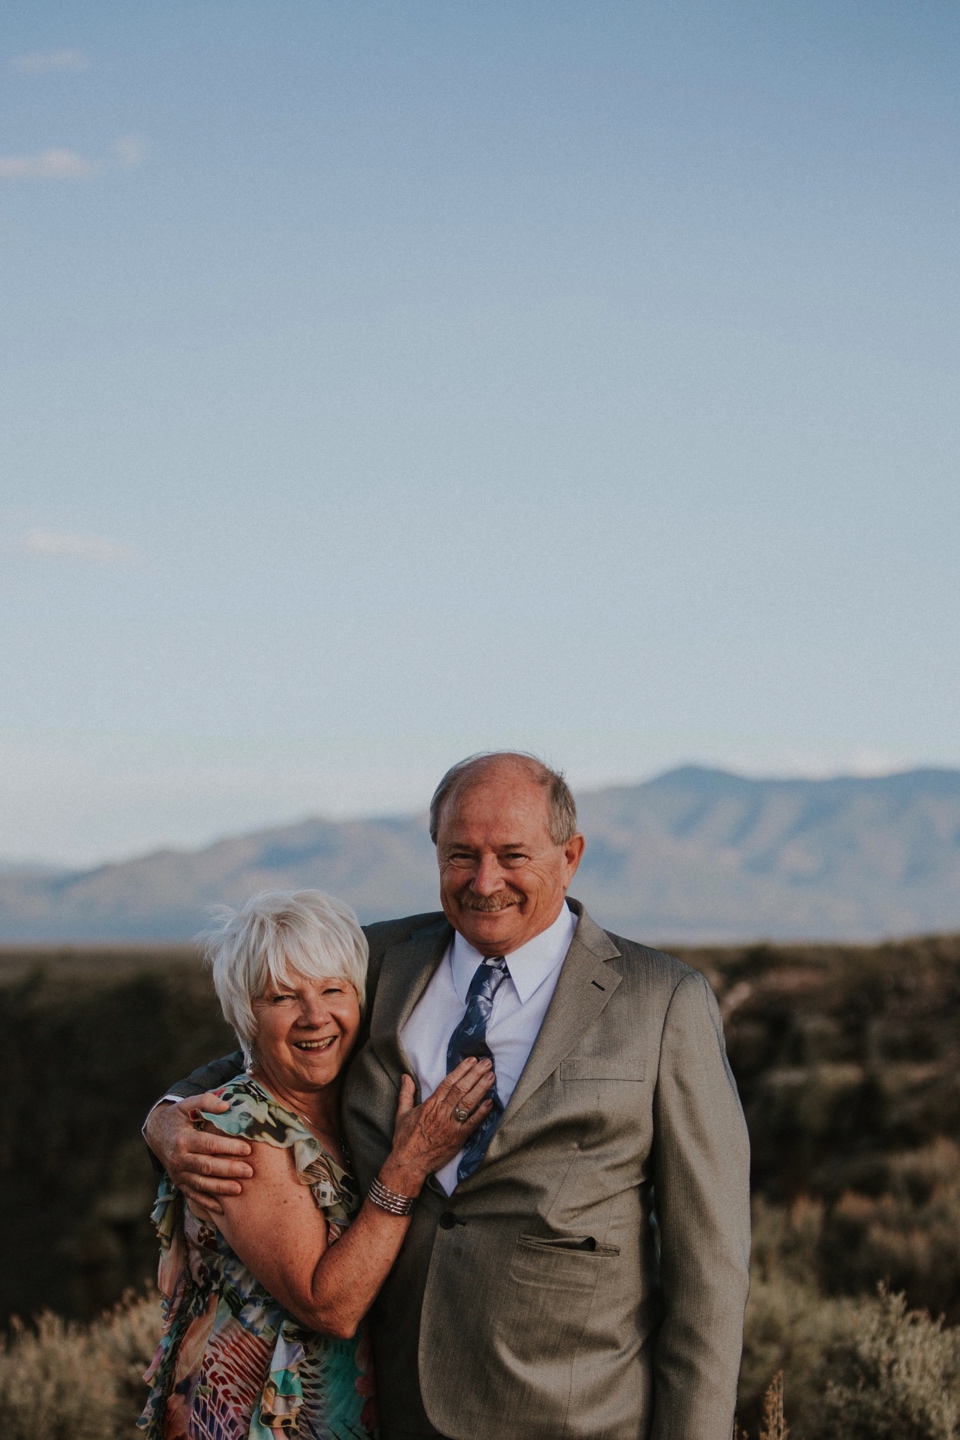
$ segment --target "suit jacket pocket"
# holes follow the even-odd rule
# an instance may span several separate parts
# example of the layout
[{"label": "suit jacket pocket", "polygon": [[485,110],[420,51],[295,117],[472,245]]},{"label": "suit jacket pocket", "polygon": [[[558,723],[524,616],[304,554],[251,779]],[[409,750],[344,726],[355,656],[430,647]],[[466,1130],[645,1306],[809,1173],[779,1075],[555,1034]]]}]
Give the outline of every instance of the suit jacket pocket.
[{"label": "suit jacket pocket", "polygon": [[620,1261],[612,1247],[595,1250],[569,1247],[587,1237],[576,1234],[546,1237],[526,1234],[517,1237],[495,1324],[497,1353],[510,1357],[510,1367],[551,1398],[544,1408],[545,1420],[530,1428],[538,1436],[565,1434],[564,1415],[585,1329],[592,1324],[595,1332],[585,1355],[592,1365],[598,1356],[622,1352],[625,1346],[616,1324],[616,1304],[610,1324],[608,1298],[600,1307],[601,1313],[591,1322],[600,1296],[608,1297],[611,1289],[618,1294],[623,1284]]},{"label": "suit jacket pocket", "polygon": [[518,1239],[510,1269],[510,1279],[517,1283],[555,1291],[592,1292],[604,1264],[619,1254],[617,1247],[599,1245],[594,1249],[586,1248],[580,1243],[585,1237],[578,1236],[546,1238],[522,1234]]},{"label": "suit jacket pocket", "polygon": [[594,1237],[589,1235],[577,1235],[544,1237],[521,1234],[518,1238],[518,1246],[538,1251],[580,1251],[603,1256],[617,1256],[621,1252],[618,1246],[598,1243]]},{"label": "suit jacket pocket", "polygon": [[572,1054],[560,1063],[559,1072],[561,1080],[595,1080],[633,1082],[643,1082],[646,1078],[644,1060],[638,1056],[605,1056],[601,1054]]}]

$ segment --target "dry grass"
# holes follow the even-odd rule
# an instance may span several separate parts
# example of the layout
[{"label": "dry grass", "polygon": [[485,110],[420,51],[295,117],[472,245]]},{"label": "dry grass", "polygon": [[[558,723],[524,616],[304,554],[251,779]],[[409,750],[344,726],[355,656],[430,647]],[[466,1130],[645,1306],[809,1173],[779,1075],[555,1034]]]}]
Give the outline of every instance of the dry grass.
[{"label": "dry grass", "polygon": [[848,1342],[856,1329],[858,1307],[863,1301],[825,1296],[816,1286],[817,1252],[823,1220],[823,1206],[805,1200],[788,1211],[757,1201],[754,1211],[754,1245],[750,1295],[746,1314],[744,1351],[740,1384],[740,1415],[751,1429],[758,1429],[764,1440],[764,1412],[772,1377],[781,1374],[780,1405],[785,1404],[795,1440],[812,1440],[817,1436],[825,1354]]},{"label": "dry grass", "polygon": [[46,1311],[28,1327],[15,1321],[0,1352],[0,1435],[5,1440],[127,1440],[139,1434],[134,1425],[147,1396],[142,1377],[156,1347],[160,1329],[159,1305],[155,1296],[128,1296],[113,1310],[88,1326],[67,1321]]},{"label": "dry grass", "polygon": [[855,1335],[828,1358],[829,1370],[819,1414],[819,1434],[832,1440],[957,1440],[960,1435],[960,1330],[944,1328],[941,1320],[932,1320],[925,1312],[908,1310],[903,1297],[882,1292],[873,1304],[861,1306]]},{"label": "dry grass", "polygon": [[[767,1209],[758,1214],[758,1255],[747,1321],[740,1412],[751,1429],[738,1432],[743,1440],[752,1432],[767,1440],[960,1440],[960,1332],[907,1307],[903,1297],[881,1292],[868,1299],[828,1298],[799,1276],[817,1217],[806,1212],[790,1216]],[[98,1320],[84,1326],[44,1312],[29,1328],[15,1323],[0,1353],[0,1437],[11,1440],[132,1440],[147,1390],[141,1378],[156,1345],[161,1321],[156,1296],[131,1296]]]},{"label": "dry grass", "polygon": [[960,1440],[960,1328],[948,1328],[922,1310],[910,1310],[904,1297],[881,1288],[868,1296],[830,1296],[816,1283],[825,1207],[806,1200],[788,1211],[758,1203],[755,1213],[755,1247],[751,1293],[747,1311],[740,1393],[742,1420],[764,1440],[785,1440],[787,1415],[793,1440]]},{"label": "dry grass", "polygon": [[927,1146],[908,1152],[889,1154],[862,1166],[859,1176],[853,1166],[852,1182],[827,1209],[819,1250],[821,1271],[833,1292],[868,1292],[881,1278],[891,1291],[904,1291],[912,1307],[945,1314],[950,1323],[960,1321],[960,1146],[942,1135]]}]

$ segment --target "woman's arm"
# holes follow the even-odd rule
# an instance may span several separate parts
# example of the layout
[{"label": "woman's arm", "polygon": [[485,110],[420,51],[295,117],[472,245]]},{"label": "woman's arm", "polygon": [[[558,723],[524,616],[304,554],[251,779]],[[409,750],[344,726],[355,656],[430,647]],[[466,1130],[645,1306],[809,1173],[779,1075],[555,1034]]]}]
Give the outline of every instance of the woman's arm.
[{"label": "woman's arm", "polygon": [[[220,1195],[221,1213],[215,1221],[231,1247],[269,1293],[303,1323],[320,1332],[349,1339],[376,1296],[398,1253],[411,1218],[389,1214],[368,1200],[335,1246],[328,1245],[327,1224],[308,1187],[298,1181],[291,1150],[260,1144],[253,1178],[245,1182],[241,1196]],[[470,1059],[457,1066],[425,1104],[413,1107],[414,1085],[409,1076],[403,1077],[396,1121],[394,1145],[380,1172],[383,1185],[404,1195],[417,1196],[429,1175],[453,1158],[490,1111],[490,1101],[485,1098],[495,1079],[489,1062]],[[452,1112],[461,1106],[472,1112],[470,1120],[460,1124]]]}]

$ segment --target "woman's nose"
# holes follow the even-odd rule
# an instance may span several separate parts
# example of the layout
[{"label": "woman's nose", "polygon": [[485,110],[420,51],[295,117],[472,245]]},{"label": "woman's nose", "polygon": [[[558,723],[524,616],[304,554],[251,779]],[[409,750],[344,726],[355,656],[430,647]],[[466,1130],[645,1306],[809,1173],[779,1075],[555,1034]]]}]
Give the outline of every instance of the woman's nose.
[{"label": "woman's nose", "polygon": [[312,1028],[319,1027],[327,1017],[327,1007],[322,998],[314,996],[307,996],[302,1000],[300,1008],[299,1023]]}]

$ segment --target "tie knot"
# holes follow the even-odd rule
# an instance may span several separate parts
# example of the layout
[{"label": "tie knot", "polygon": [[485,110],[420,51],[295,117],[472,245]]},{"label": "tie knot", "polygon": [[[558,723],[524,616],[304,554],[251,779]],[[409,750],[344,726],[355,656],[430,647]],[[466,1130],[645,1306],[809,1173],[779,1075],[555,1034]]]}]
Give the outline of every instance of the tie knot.
[{"label": "tie knot", "polygon": [[485,958],[478,966],[471,981],[468,991],[467,999],[482,996],[491,998],[508,974],[505,956]]}]

